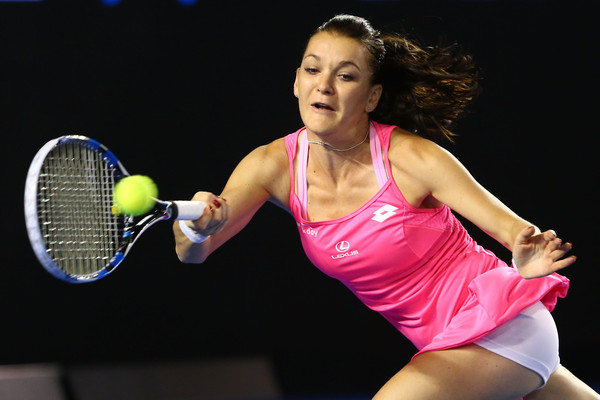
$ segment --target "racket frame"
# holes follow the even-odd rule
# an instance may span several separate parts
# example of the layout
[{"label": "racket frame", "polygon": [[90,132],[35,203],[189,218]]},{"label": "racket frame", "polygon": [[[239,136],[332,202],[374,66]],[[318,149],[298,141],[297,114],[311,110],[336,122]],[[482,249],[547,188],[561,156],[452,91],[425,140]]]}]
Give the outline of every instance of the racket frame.
[{"label": "racket frame", "polygon": [[50,255],[42,233],[40,222],[38,204],[40,174],[46,158],[57,147],[72,143],[87,147],[101,155],[103,161],[112,169],[114,176],[114,184],[129,174],[117,157],[107,147],[91,138],[79,135],[67,135],[49,141],[38,151],[31,163],[27,176],[25,187],[24,202],[26,229],[33,250],[40,263],[53,276],[69,283],[83,283],[95,281],[104,277],[113,271],[124,259],[138,238],[151,226],[160,221],[183,219],[197,219],[203,214],[206,204],[201,202],[181,201],[168,201],[156,200],[156,205],[151,211],[136,222],[135,217],[123,215],[123,228],[115,254],[110,259],[103,268],[93,273],[82,275],[72,274],[65,271]]}]

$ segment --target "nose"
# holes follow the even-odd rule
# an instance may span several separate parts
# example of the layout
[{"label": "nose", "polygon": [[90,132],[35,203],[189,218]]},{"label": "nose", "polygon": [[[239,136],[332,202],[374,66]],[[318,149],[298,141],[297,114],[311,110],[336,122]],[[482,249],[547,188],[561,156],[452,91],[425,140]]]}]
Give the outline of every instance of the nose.
[{"label": "nose", "polygon": [[317,91],[324,95],[330,95],[334,93],[334,91],[332,83],[332,77],[328,74],[323,74],[321,75],[319,80],[317,84]]}]

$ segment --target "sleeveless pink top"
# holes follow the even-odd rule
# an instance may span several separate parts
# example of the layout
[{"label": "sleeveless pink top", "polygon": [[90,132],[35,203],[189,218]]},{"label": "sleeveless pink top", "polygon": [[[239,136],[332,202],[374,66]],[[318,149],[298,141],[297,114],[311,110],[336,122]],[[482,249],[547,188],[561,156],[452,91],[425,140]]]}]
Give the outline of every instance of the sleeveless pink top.
[{"label": "sleeveless pink top", "polygon": [[[303,128],[285,137],[286,148],[289,159],[291,185],[290,210],[296,221],[304,249],[311,262],[326,274],[341,281],[368,307],[380,313],[414,344],[420,352],[450,348],[473,342],[539,300],[552,312],[558,297],[565,297],[569,284],[568,279],[557,274],[530,280],[523,279],[517,271],[477,244],[469,235],[447,206],[430,209],[415,208],[407,202],[393,180],[387,152],[393,127],[372,122],[370,134],[371,155],[380,189],[368,202],[350,214],[334,220],[311,222],[306,219],[307,191],[306,174],[308,143]],[[294,166],[300,136],[301,140],[298,153],[297,190]]]}]

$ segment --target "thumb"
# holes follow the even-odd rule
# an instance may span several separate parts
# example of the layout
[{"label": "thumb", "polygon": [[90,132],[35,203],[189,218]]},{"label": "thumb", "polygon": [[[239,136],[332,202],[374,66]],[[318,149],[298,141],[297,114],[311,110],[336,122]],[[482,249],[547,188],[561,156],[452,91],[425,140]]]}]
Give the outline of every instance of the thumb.
[{"label": "thumb", "polygon": [[533,235],[534,235],[535,231],[535,227],[533,226],[528,226],[519,233],[516,238],[515,241],[516,244],[526,244]]}]

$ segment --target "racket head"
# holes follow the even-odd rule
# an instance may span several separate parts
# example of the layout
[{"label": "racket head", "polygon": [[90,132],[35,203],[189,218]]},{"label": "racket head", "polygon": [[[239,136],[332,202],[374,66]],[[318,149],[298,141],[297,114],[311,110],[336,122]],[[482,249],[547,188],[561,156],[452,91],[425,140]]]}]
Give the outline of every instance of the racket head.
[{"label": "racket head", "polygon": [[128,233],[133,223],[133,217],[112,214],[114,184],[129,174],[115,155],[102,144],[85,136],[69,135],[51,140],[40,149],[31,163],[26,180],[24,201],[27,232],[34,252],[43,267],[53,276],[71,283],[81,283],[95,281],[112,272],[125,256],[127,244],[132,239]]}]

